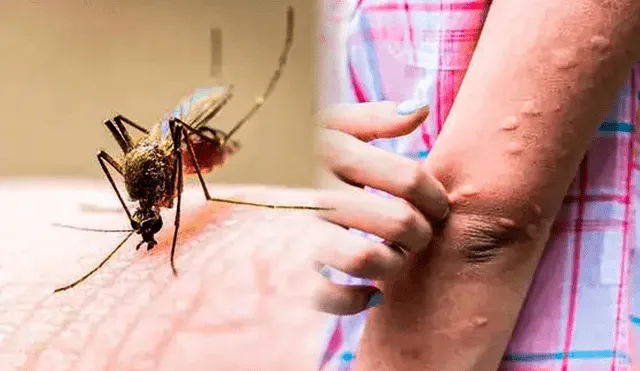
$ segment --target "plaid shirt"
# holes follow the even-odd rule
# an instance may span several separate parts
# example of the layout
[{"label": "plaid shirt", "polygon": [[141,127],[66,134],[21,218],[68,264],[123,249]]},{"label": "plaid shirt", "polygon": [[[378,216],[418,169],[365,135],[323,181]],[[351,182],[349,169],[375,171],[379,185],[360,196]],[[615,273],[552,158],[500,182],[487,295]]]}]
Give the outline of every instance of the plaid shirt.
[{"label": "plaid shirt", "polygon": [[[632,70],[606,120],[602,123],[567,195],[507,350],[502,361],[501,370],[632,370],[637,363],[635,335],[640,325],[640,302],[635,294],[640,286],[640,270],[635,257],[636,206],[640,192],[636,187],[637,172],[634,128],[636,124],[640,82],[640,64]],[[321,106],[342,102],[361,102],[387,100],[401,101],[418,94],[426,94],[431,97],[432,114],[420,128],[408,136],[389,140],[376,140],[371,144],[417,160],[425,158],[442,127],[464,75],[490,5],[490,1],[434,0],[325,0],[321,39]],[[366,316],[365,312],[354,316],[333,317],[326,335],[326,350],[320,362],[319,370],[348,370],[356,352]],[[363,282],[335,271],[332,280],[339,283],[356,284]]]}]

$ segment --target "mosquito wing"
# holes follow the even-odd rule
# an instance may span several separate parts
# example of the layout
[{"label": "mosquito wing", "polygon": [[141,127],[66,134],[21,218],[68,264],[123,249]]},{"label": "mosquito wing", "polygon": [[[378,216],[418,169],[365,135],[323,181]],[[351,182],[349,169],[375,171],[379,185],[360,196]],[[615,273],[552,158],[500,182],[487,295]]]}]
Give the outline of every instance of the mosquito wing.
[{"label": "mosquito wing", "polygon": [[198,128],[206,124],[217,115],[220,111],[228,102],[232,98],[233,92],[233,85],[226,87],[222,87],[202,88],[195,91],[190,97],[185,99],[189,101],[186,105],[183,101],[184,106],[183,111],[185,114],[183,121],[189,124],[194,128]]},{"label": "mosquito wing", "polygon": [[[207,173],[220,166],[224,165],[229,156],[236,152],[240,147],[239,143],[233,140],[225,141],[226,134],[222,131],[206,124],[214,118],[232,97],[233,86],[228,87],[213,87],[196,89],[192,94],[182,99],[178,106],[162,120],[155,138],[161,142],[169,151],[173,144],[170,134],[169,119],[174,117],[179,119],[198,131],[200,135],[187,131],[183,134],[187,134],[194,152],[196,161],[202,174]],[[189,175],[197,172],[196,167],[185,143],[182,144],[184,172]]]},{"label": "mosquito wing", "polygon": [[233,85],[226,87],[219,87],[221,86],[201,88],[197,89],[188,96],[182,99],[175,109],[167,114],[162,120],[159,126],[160,131],[158,139],[162,142],[170,142],[169,127],[169,119],[173,117],[181,120],[196,129],[203,126],[219,113],[219,112],[232,97]]}]

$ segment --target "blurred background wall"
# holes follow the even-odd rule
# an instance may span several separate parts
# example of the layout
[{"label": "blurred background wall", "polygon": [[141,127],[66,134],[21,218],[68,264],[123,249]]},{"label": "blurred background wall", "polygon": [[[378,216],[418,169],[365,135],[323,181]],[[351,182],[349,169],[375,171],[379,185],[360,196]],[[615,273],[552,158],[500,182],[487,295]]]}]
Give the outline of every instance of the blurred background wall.
[{"label": "blurred background wall", "polygon": [[[112,154],[120,154],[119,149],[102,122],[118,112],[149,128],[196,87],[214,84],[236,84],[235,98],[212,124],[217,127],[228,130],[261,93],[275,67],[284,41],[286,6],[290,4],[296,8],[296,23],[294,41],[288,65],[275,92],[260,112],[237,136],[244,146],[225,167],[209,176],[210,181],[225,183],[258,183],[299,186],[312,186],[314,176],[313,129],[311,119],[314,109],[314,0],[39,0],[35,1],[1,0],[0,5],[0,113],[0,176],[60,176],[104,178],[95,158],[96,151],[102,147]],[[222,70],[219,76],[211,77],[212,50],[209,32],[213,27],[222,29]]]}]

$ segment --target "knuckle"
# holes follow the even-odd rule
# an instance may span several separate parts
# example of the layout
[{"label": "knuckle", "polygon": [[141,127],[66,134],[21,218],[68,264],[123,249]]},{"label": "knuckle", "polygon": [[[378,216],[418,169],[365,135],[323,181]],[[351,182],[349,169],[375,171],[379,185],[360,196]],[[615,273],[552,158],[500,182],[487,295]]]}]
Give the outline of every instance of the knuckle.
[{"label": "knuckle", "polygon": [[354,274],[361,274],[371,269],[372,266],[376,264],[379,259],[374,255],[378,255],[369,248],[364,248],[356,252],[349,254],[348,255],[343,263],[344,271]]},{"label": "knuckle", "polygon": [[393,227],[392,231],[394,236],[398,236],[406,234],[407,232],[414,231],[420,228],[419,218],[416,211],[410,206],[405,202],[403,202],[393,217],[394,219]]},{"label": "knuckle", "polygon": [[404,177],[401,181],[401,186],[405,193],[409,195],[414,194],[418,192],[423,188],[425,183],[426,175],[419,163],[417,162],[411,164]]},{"label": "knuckle", "polygon": [[394,217],[394,222],[391,224],[390,237],[394,239],[392,242],[399,243],[404,248],[411,250],[415,250],[427,246],[431,239],[432,231],[430,224],[422,217],[420,213],[411,206],[405,201],[402,206]]},{"label": "knuckle", "polygon": [[388,277],[398,271],[402,267],[404,260],[403,256],[398,253],[390,251],[387,253],[382,253],[382,249],[387,250],[386,246],[376,243],[370,245],[366,248],[353,255],[346,267],[348,272],[355,275],[372,279],[383,279]]},{"label": "knuckle", "polygon": [[338,156],[334,153],[328,155],[328,163],[330,168],[333,173],[341,175],[347,175],[352,176],[357,173],[359,168],[358,161],[355,161],[355,159],[348,155]]},{"label": "knuckle", "polygon": [[380,265],[380,256],[374,249],[366,248],[354,255],[350,261],[348,265],[350,271],[354,273],[361,273],[359,274],[370,272],[373,270],[378,270]]}]

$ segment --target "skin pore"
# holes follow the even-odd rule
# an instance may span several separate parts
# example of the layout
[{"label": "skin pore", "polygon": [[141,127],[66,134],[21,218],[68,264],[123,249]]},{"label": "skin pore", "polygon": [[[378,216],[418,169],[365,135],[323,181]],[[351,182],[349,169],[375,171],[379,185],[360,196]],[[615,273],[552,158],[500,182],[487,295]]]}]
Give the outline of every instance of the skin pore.
[{"label": "skin pore", "polygon": [[495,370],[501,359],[556,214],[594,134],[635,61],[640,60],[640,2],[634,0],[522,1],[494,0],[474,56],[443,130],[424,165],[449,191],[451,206],[449,221],[436,235],[430,249],[420,254],[397,279],[380,285],[386,297],[384,304],[370,311],[354,370],[359,371],[426,370],[448,371]]}]

